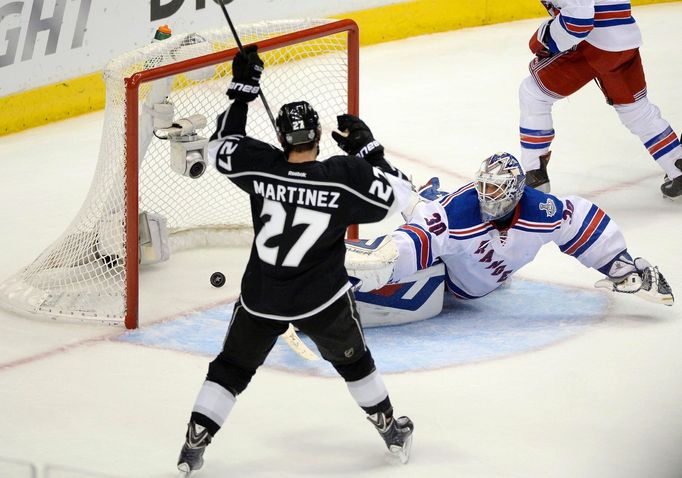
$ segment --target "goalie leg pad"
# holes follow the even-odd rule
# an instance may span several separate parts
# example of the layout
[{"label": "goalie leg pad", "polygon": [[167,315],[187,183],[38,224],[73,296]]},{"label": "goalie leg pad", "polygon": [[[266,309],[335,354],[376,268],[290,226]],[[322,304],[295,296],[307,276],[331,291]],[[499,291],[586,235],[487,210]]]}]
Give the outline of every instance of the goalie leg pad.
[{"label": "goalie leg pad", "polygon": [[434,265],[402,279],[396,283],[390,284],[380,289],[366,293],[360,292],[356,294],[358,306],[364,326],[371,327],[389,325],[395,325],[423,320],[436,316],[442,311],[444,295],[445,267],[439,262]]}]

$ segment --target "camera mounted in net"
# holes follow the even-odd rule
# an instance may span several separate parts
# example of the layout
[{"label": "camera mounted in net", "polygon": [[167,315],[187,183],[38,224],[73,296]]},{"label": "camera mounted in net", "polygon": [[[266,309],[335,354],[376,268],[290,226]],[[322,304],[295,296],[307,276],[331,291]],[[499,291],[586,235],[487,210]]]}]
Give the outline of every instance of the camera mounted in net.
[{"label": "camera mounted in net", "polygon": [[[207,153],[208,139],[199,135],[197,131],[207,126],[207,118],[200,114],[196,114],[173,121],[167,121],[155,116],[154,133],[157,138],[170,141],[171,145],[170,160],[171,169],[181,175],[196,179],[203,175],[207,166]],[[170,116],[172,119],[172,103],[163,103],[154,107],[158,107],[171,110]],[[169,114],[166,113],[158,116],[168,118]]]}]

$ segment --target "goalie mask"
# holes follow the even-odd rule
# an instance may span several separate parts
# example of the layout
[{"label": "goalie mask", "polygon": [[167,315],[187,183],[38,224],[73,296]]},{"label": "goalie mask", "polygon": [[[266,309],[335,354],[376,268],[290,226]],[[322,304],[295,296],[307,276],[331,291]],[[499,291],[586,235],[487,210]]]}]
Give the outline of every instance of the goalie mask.
[{"label": "goalie mask", "polygon": [[522,197],[525,185],[525,173],[519,161],[509,153],[496,153],[483,161],[475,179],[482,219],[488,221],[502,218],[512,212]]},{"label": "goalie mask", "polygon": [[278,138],[285,151],[289,150],[294,146],[319,141],[321,132],[318,114],[309,103],[303,101],[283,105],[279,111],[276,121],[276,125],[278,134]]}]

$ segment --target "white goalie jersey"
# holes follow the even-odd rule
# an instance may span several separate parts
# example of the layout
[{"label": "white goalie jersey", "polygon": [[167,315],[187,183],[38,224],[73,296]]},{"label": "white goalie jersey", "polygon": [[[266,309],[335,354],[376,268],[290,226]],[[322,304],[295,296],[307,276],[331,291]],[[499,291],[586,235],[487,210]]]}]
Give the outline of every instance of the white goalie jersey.
[{"label": "white goalie jersey", "polygon": [[498,288],[510,276],[532,260],[543,245],[550,242],[556,243],[562,252],[576,258],[585,266],[598,269],[606,265],[627,248],[625,240],[619,228],[602,209],[585,199],[574,196],[561,198],[526,187],[508,230],[499,231],[491,222],[482,222],[477,194],[474,183],[469,183],[455,192],[435,201],[424,203],[417,207],[408,222],[392,233],[399,252],[394,267],[391,282],[397,282],[419,270],[427,268],[439,260],[445,264],[447,287],[458,297],[464,299],[480,298]]}]

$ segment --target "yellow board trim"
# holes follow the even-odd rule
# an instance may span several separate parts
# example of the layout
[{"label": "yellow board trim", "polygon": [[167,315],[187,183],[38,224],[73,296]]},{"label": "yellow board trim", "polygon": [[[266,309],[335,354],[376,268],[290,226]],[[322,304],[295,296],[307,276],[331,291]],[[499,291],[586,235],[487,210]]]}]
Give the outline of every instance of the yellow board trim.
[{"label": "yellow board trim", "polygon": [[46,86],[9,96],[0,99],[0,136],[90,112],[102,109],[105,104],[105,89],[101,73],[96,73],[89,75]]},{"label": "yellow board trim", "polygon": [[448,31],[472,27],[547,15],[539,1],[529,0],[524,2],[505,0],[417,0],[336,16],[336,18],[352,18],[359,24],[361,35],[361,45],[365,46],[388,41],[398,40],[418,35]]},{"label": "yellow board trim", "polygon": [[[407,2],[339,15],[335,18],[352,18],[359,24],[361,33],[361,45],[365,46],[419,35],[512,21],[546,15],[545,11],[538,0],[413,0]],[[100,72],[0,98],[0,136],[101,109],[105,106],[105,87]],[[632,0],[633,6],[668,2],[676,0]]]},{"label": "yellow board trim", "polygon": [[[361,35],[361,45],[365,46],[388,41],[398,40],[414,36],[493,24],[547,16],[547,12],[538,0],[413,0],[407,2],[338,15],[333,18],[352,18],[359,24]],[[630,0],[634,6],[660,3],[666,3],[677,0]]]}]

